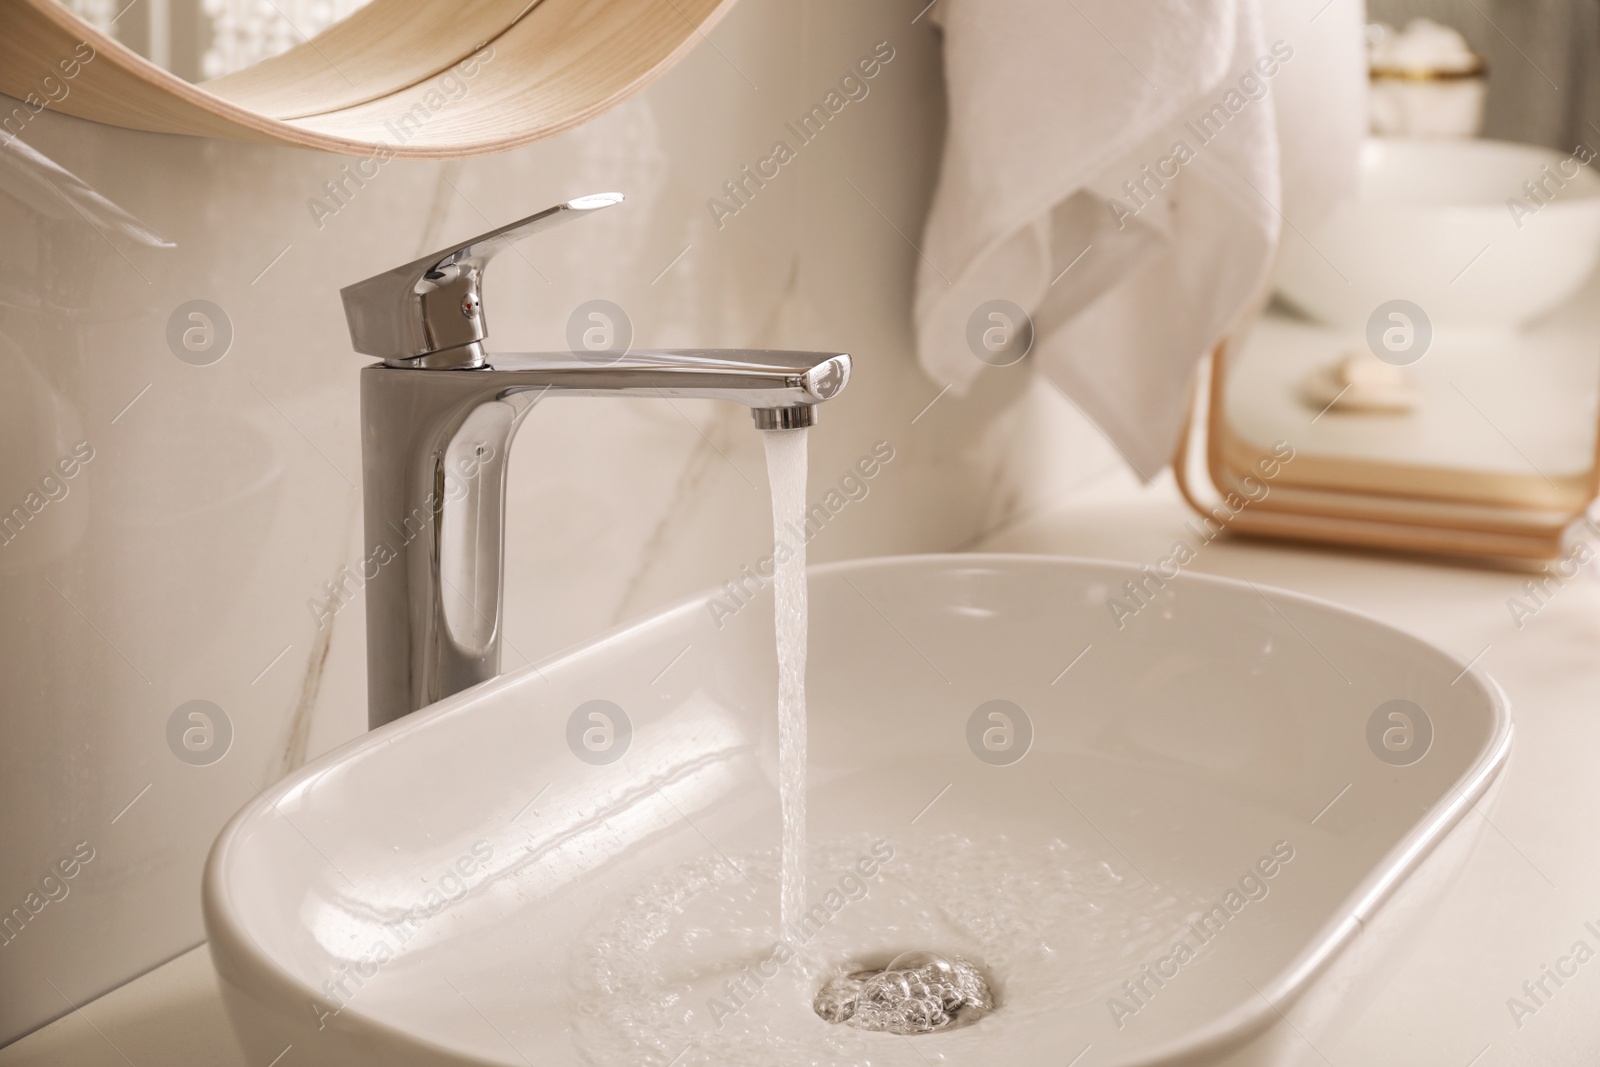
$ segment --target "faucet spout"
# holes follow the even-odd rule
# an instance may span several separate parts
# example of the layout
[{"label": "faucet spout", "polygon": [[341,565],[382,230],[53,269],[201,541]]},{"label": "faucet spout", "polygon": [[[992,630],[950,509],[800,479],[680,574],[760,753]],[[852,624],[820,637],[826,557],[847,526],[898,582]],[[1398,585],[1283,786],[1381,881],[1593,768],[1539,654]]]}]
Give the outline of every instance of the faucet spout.
[{"label": "faucet spout", "polygon": [[843,353],[760,350],[662,350],[614,355],[608,353],[502,354],[488,356],[486,366],[472,373],[494,379],[493,389],[551,391],[572,395],[722,399],[740,403],[753,409],[775,409],[815,405],[835,397],[849,381],[851,357]]},{"label": "faucet spout", "polygon": [[850,379],[851,356],[834,352],[668,350],[631,353],[486,354],[478,365],[448,369],[391,361],[368,366],[361,372],[365,530],[370,554],[365,561],[370,726],[374,728],[501,673],[505,484],[508,454],[517,428],[536,404],[554,395],[732,400],[749,408],[758,429],[794,428],[814,423],[816,406],[838,396]]}]

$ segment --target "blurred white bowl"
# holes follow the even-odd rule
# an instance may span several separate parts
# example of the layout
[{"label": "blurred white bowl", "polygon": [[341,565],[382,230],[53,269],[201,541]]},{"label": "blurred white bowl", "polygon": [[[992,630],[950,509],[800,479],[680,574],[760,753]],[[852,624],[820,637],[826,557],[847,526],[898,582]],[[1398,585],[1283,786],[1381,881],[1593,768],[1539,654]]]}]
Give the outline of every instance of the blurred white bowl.
[{"label": "blurred white bowl", "polygon": [[[1566,154],[1533,146],[1486,140],[1374,139],[1363,146],[1359,192],[1354,200],[1341,204],[1322,225],[1302,233],[1286,226],[1276,280],[1279,293],[1299,309],[1330,324],[1362,329],[1378,305],[1401,298],[1422,307],[1436,329],[1511,329],[1560,305],[1582,285],[1600,260],[1600,178]],[[1545,167],[1565,184],[1536,211],[1523,184],[1546,181]],[[1512,200],[1527,209],[1513,213]]]}]

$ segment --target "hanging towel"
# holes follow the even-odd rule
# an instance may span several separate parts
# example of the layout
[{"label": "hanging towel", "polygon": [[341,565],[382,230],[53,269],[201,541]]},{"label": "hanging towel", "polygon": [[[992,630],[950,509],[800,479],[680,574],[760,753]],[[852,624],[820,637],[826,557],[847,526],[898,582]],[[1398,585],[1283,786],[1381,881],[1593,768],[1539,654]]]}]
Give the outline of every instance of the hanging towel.
[{"label": "hanging towel", "polygon": [[936,194],[923,236],[914,316],[921,364],[935,380],[963,391],[987,364],[975,346],[996,300],[1009,301],[1032,318],[1031,361],[1103,430],[1142,478],[1150,479],[1169,462],[1183,421],[1195,362],[1260,308],[1283,226],[1305,232],[1354,183],[1359,144],[1365,132],[1366,67],[1362,0],[1331,0],[1325,8],[1292,0],[940,0],[949,104],[948,132]]}]

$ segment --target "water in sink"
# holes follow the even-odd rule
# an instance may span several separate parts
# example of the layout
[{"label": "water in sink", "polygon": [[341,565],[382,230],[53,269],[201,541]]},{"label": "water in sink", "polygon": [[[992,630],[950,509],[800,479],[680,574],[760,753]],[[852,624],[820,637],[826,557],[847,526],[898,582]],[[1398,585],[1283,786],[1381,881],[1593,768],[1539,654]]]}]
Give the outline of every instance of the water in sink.
[{"label": "water in sink", "polygon": [[570,959],[575,1043],[586,1060],[602,1066],[697,1067],[736,1063],[744,1067],[868,1067],[905,1054],[902,1037],[830,1024],[813,1013],[811,1000],[825,983],[850,971],[882,967],[903,950],[928,947],[969,960],[990,978],[996,1010],[973,1024],[917,1039],[922,1055],[904,1062],[983,1062],[1002,1044],[1010,1062],[1047,1062],[1022,1056],[1021,1042],[1043,1057],[1052,1047],[1063,1063],[1079,1050],[1058,1027],[1066,1008],[1105,1001],[1107,974],[1135,973],[1167,949],[1174,933],[1202,904],[1199,897],[1120,872],[1085,847],[1056,838],[981,837],[949,833],[894,841],[859,834],[811,843],[809,869],[815,904],[798,925],[776,925],[770,900],[782,867],[776,850],[697,860],[669,867],[620,893],[575,941]]},{"label": "water in sink", "polygon": [[778,760],[782,829],[780,911],[784,924],[798,923],[805,911],[806,787],[806,717],[805,684],[808,622],[805,539],[790,532],[803,530],[806,520],[807,428],[766,431],[763,435],[771,485],[776,571],[774,582],[779,683],[778,690]]}]

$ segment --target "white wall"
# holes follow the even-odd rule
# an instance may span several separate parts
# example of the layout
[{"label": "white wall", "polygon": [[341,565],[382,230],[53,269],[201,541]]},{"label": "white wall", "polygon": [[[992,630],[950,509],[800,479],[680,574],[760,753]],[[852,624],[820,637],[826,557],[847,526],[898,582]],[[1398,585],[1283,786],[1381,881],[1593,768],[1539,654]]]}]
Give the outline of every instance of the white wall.
[{"label": "white wall", "polygon": [[[857,356],[856,380],[813,433],[811,493],[818,496],[879,440],[891,441],[897,457],[812,544],[813,559],[960,547],[1037,500],[1041,477],[1089,434],[1079,426],[1043,453],[1025,367],[990,372],[970,398],[943,397],[911,360],[908,309],[917,235],[935,176],[943,117],[937,43],[917,2],[747,0],[678,68],[636,99],[578,131],[506,155],[452,164],[390,163],[319,229],[306,203],[348,161],[318,153],[134,133],[42,114],[23,140],[173,243],[169,251],[135,247],[65,204],[12,149],[0,158],[0,513],[20,503],[81,440],[94,456],[0,553],[0,910],[40,903],[42,879],[84,841],[95,855],[0,947],[0,1044],[9,1041],[197,943],[200,865],[221,824],[260,787],[365,728],[362,606],[358,600],[320,632],[306,604],[340,568],[361,558],[357,376],[337,288],[570,196],[617,188],[631,203],[526,244],[495,261],[487,293],[493,348],[562,348],[567,313],[583,300],[604,296],[628,309],[639,345],[837,346]],[[508,554],[508,668],[728,578],[771,546],[763,457],[745,412],[708,404],[564,399],[532,414],[514,450]],[[743,163],[754,163],[877,42],[887,40],[896,52],[870,89],[719,232],[705,203]],[[180,362],[164,339],[169,314],[194,297],[220,304],[236,332],[230,352],[210,367]],[[209,767],[180,762],[165,739],[173,709],[198,697],[221,706],[236,730],[231,751]]]}]

